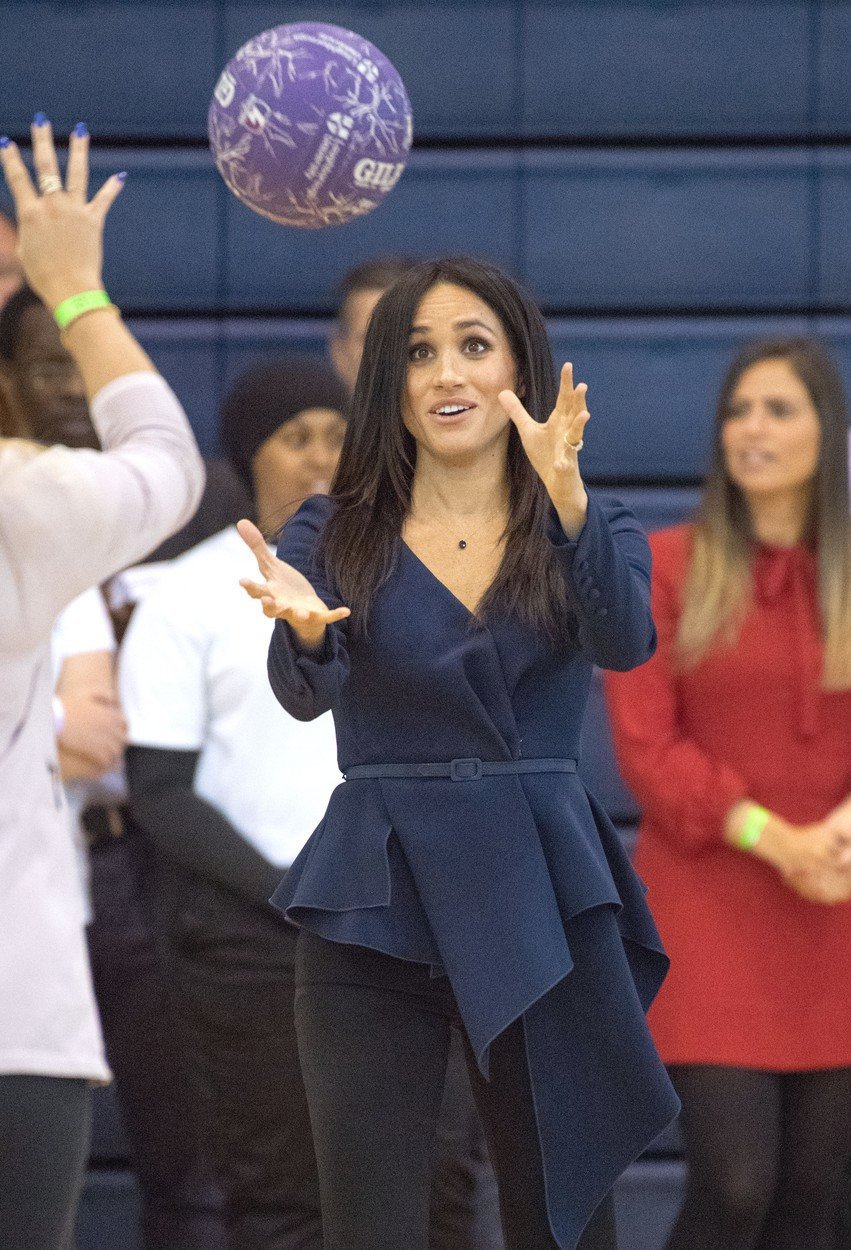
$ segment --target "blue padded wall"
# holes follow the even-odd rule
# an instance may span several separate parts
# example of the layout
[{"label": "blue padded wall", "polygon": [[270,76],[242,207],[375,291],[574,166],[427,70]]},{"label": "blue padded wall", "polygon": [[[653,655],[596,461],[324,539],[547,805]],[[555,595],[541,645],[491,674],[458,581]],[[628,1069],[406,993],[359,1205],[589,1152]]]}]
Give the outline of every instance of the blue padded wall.
[{"label": "blue padded wall", "polygon": [[204,151],[173,149],[95,151],[93,185],[121,167],[130,170],[127,188],[111,213],[107,239],[107,279],[116,300],[127,308],[329,310],[336,281],[348,266],[380,253],[404,252],[417,256],[466,251],[491,259],[523,279],[545,306],[582,311],[689,309],[845,307],[851,303],[851,251],[847,244],[851,199],[851,152],[833,147],[814,153],[798,148],[777,152],[718,149],[710,151],[424,151],[417,152],[393,196],[373,214],[342,229],[302,232],[281,228],[251,212],[228,193]]},{"label": "blue padded wall", "polygon": [[[729,0],[698,3],[669,0],[640,3],[630,0],[589,0],[567,4],[554,0],[531,0],[526,6],[524,45],[524,130],[530,134],[608,135],[805,133],[809,130],[813,84],[811,75],[812,43],[819,36],[813,28],[813,5],[806,0],[758,4]],[[835,65],[836,76],[848,72]],[[753,36],[758,21],[759,38]]]},{"label": "blue padded wall", "polygon": [[708,151],[663,149],[648,151],[552,151],[524,153],[524,270],[535,293],[549,306],[588,309],[612,307],[631,308],[796,307],[813,299],[813,196],[818,176],[811,154],[804,149],[740,151],[723,149]]},{"label": "blue padded wall", "polygon": [[26,134],[34,111],[42,108],[64,134],[79,120],[87,121],[94,133],[145,137],[165,134],[189,136],[204,132],[210,95],[220,68],[218,0],[73,0],[4,0],[0,5],[0,114],[6,134]]},{"label": "blue padded wall", "polygon": [[815,7],[818,14],[819,36],[813,75],[814,81],[813,93],[814,101],[813,128],[818,133],[848,133],[851,117],[851,6],[847,0],[821,0]]},{"label": "blue padded wall", "polygon": [[819,191],[817,257],[817,287],[816,302],[831,306],[849,307],[851,301],[851,149],[837,150],[827,149],[815,153],[820,174]]},{"label": "blue padded wall", "polygon": [[589,383],[589,410],[592,416],[583,453],[583,470],[594,478],[637,478],[655,481],[700,477],[704,471],[710,445],[716,393],[723,373],[735,350],[745,338],[807,333],[805,318],[661,318],[614,318],[552,319],[549,327],[557,365],[571,359],[576,377]]},{"label": "blue padded wall", "polygon": [[206,309],[220,304],[223,287],[223,242],[220,218],[225,191],[219,175],[204,152],[170,149],[137,151],[122,149],[105,151],[96,149],[92,162],[92,184],[97,187],[110,174],[122,169],[129,171],[128,183],[109,215],[105,247],[105,281],[114,300],[123,308]]},{"label": "blue padded wall", "polygon": [[492,260],[524,279],[545,306],[582,311],[690,309],[846,307],[851,303],[851,254],[846,241],[851,203],[851,153],[834,147],[813,153],[797,148],[776,152],[732,150],[628,152],[419,151],[389,201],[366,218],[341,229],[301,232],[283,229],[251,212],[227,192],[204,151],[115,149],[94,154],[93,183],[122,167],[131,172],[127,187],[111,214],[107,239],[107,282],[124,308],[329,310],[335,283],[346,267],[379,253],[406,252],[415,256],[468,251]]},{"label": "blue padded wall", "polygon": [[[582,137],[681,135],[827,134],[847,131],[851,114],[851,14],[846,0],[575,0],[426,0],[413,11],[393,3],[358,0],[323,5],[222,0],[77,0],[73,5],[45,0],[1,0],[0,97],[5,128],[20,134],[38,106],[67,128],[83,115],[97,133],[203,136],[212,87],[223,64],[248,37],[279,22],[320,19],[356,29],[375,42],[397,64],[412,97],[418,136],[567,135]],[[415,39],[406,17],[415,12]]]},{"label": "blue padded wall", "polygon": [[420,0],[408,7],[394,3],[354,0],[321,4],[298,2],[282,5],[268,2],[232,2],[225,4],[224,37],[227,58],[255,33],[283,22],[320,20],[358,31],[386,53],[402,75],[412,104],[416,136],[513,134],[519,132],[521,111],[521,71],[519,55],[524,5],[516,0]]}]

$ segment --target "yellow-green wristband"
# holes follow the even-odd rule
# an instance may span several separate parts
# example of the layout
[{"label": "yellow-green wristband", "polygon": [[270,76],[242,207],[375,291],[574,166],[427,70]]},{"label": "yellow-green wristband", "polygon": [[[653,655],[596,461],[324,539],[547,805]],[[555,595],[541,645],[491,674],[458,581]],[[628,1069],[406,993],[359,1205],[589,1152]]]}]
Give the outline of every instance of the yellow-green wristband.
[{"label": "yellow-green wristband", "polygon": [[85,313],[98,309],[113,306],[109,296],[104,289],[81,292],[62,301],[54,311],[54,318],[59,327],[60,331],[64,331],[72,322]]},{"label": "yellow-green wristband", "polygon": [[739,849],[746,852],[751,851],[758,843],[767,824],[771,817],[768,810],[756,804],[751,804],[740,828],[736,841]]}]

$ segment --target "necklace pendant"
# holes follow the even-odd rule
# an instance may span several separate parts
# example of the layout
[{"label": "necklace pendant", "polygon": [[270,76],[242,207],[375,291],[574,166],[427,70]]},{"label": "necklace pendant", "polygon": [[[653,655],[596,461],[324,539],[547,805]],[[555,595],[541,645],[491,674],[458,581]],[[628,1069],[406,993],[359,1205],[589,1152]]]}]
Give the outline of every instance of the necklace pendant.
[{"label": "necklace pendant", "polygon": [[458,544],[459,549],[464,550],[467,546],[466,540],[461,539]]}]

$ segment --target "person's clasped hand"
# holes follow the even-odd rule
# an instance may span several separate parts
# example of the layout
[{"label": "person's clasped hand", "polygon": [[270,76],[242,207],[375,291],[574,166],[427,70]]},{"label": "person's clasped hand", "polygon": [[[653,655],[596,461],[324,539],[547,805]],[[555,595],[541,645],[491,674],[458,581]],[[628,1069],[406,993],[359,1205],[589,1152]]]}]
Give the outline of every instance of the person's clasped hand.
[{"label": "person's clasped hand", "polygon": [[113,697],[90,690],[63,694],[61,702],[64,712],[64,721],[58,736],[59,752],[67,752],[76,758],[78,772],[83,770],[88,777],[97,778],[117,766],[127,742],[127,724],[119,705]]},{"label": "person's clasped hand", "polygon": [[826,904],[841,903],[851,899],[851,812],[846,811],[844,805],[823,820],[809,825],[794,827],[792,837],[792,856],[784,874],[787,883],[798,893],[809,900]]},{"label": "person's clasped hand", "polygon": [[265,616],[285,621],[292,629],[301,645],[309,649],[319,647],[322,643],[327,625],[347,618],[351,614],[348,607],[329,609],[318,596],[310,583],[301,573],[272,554],[261,532],[251,521],[243,519],[237,525],[238,532],[255,557],[263,582],[255,582],[248,579],[240,579],[240,584],[252,598],[260,602]]}]

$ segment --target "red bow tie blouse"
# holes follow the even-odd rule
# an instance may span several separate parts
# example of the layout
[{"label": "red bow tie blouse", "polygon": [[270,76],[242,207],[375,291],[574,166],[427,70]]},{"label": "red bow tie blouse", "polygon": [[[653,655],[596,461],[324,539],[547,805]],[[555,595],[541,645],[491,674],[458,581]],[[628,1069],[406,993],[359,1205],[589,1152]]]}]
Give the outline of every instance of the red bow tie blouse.
[{"label": "red bow tie blouse", "polygon": [[722,835],[724,816],[735,801],[747,796],[796,824],[819,821],[851,793],[851,691],[827,692],[819,688],[822,663],[815,556],[804,548],[759,548],[754,564],[754,599],[735,646],[717,650],[688,672],[675,671],[672,655],[691,548],[692,528],[684,525],[653,535],[653,612],[660,639],[656,655],[638,671],[605,674],[618,761],[643,810],[635,864],[649,887],[649,902],[671,960],[671,972],[649,1016],[655,1040],[667,1064],[714,1064],[789,1071],[851,1065],[851,903],[826,906],[802,900],[764,861],[727,846]]}]

